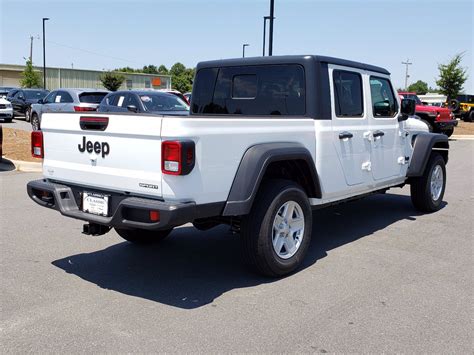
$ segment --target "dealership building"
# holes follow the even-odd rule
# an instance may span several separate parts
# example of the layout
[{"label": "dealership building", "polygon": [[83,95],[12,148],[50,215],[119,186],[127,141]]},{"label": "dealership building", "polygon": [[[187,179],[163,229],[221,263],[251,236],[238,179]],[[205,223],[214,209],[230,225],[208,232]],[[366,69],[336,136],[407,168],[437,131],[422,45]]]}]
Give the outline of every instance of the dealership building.
[{"label": "dealership building", "polygon": [[[62,88],[103,88],[99,78],[105,71],[90,70],[70,68],[62,68],[46,67],[46,89],[51,90]],[[167,75],[155,74],[127,73],[122,73],[126,79],[122,85],[121,89],[139,89],[143,88],[166,89],[171,89],[171,76]],[[25,65],[4,64],[0,64],[0,86],[13,87],[20,87],[21,73],[25,70]],[[42,67],[35,67],[36,71],[43,75]]]}]

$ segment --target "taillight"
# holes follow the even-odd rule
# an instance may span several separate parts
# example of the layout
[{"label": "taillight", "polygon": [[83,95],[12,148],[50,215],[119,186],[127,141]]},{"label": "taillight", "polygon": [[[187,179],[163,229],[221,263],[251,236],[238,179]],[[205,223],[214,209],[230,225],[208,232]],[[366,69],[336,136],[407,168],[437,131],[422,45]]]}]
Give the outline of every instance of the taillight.
[{"label": "taillight", "polygon": [[164,141],[162,144],[162,171],[164,174],[175,175],[188,175],[192,170],[195,163],[195,145],[193,141]]},{"label": "taillight", "polygon": [[98,109],[94,107],[91,107],[75,106],[74,107],[74,111],[78,112],[95,111]]},{"label": "taillight", "polygon": [[31,148],[32,156],[36,158],[44,158],[43,136],[43,135],[42,131],[33,131],[31,134]]}]

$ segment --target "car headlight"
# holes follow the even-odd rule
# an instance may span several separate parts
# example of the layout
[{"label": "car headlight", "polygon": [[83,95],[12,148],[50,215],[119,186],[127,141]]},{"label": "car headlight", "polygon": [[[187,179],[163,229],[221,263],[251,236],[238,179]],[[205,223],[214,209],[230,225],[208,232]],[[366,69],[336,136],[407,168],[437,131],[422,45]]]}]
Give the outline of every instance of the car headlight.
[{"label": "car headlight", "polygon": [[6,104],[6,108],[12,108],[12,104],[10,103],[8,104]]}]

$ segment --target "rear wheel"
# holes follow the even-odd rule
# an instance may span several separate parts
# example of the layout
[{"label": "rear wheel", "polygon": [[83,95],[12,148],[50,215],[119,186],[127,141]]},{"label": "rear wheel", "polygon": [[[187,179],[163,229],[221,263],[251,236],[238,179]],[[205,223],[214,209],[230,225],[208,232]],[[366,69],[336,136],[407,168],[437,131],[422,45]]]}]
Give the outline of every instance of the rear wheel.
[{"label": "rear wheel", "polygon": [[256,271],[266,276],[279,277],[291,273],[302,263],[310,244],[312,225],[312,213],[308,198],[300,186],[291,181],[283,180],[269,180],[262,187],[257,196],[250,213],[242,219],[241,232],[241,238],[243,249],[243,256],[247,264]]},{"label": "rear wheel", "polygon": [[123,238],[128,241],[135,244],[152,244],[160,242],[164,239],[171,233],[172,229],[163,230],[159,231],[154,231],[138,229],[127,229],[115,228],[116,232]]},{"label": "rear wheel", "polygon": [[35,113],[33,113],[31,117],[31,121],[32,129],[36,131],[40,129],[40,124],[38,115]]},{"label": "rear wheel", "polygon": [[414,178],[410,186],[412,202],[416,209],[425,212],[433,212],[440,209],[445,190],[446,180],[446,173],[445,162],[441,155],[437,153],[432,153],[425,170],[424,174],[420,177]]}]

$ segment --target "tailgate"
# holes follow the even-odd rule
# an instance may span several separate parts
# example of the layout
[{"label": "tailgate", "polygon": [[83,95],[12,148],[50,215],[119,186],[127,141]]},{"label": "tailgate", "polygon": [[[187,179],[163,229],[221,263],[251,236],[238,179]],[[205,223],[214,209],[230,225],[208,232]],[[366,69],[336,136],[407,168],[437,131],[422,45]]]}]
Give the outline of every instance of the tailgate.
[{"label": "tailgate", "polygon": [[161,196],[161,128],[162,116],[147,116],[112,114],[87,114],[63,113],[61,114],[43,114],[42,119],[42,128],[44,140],[44,150],[43,173],[45,178],[63,182],[119,192],[127,192],[143,195]]}]

